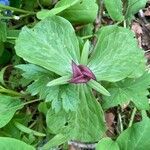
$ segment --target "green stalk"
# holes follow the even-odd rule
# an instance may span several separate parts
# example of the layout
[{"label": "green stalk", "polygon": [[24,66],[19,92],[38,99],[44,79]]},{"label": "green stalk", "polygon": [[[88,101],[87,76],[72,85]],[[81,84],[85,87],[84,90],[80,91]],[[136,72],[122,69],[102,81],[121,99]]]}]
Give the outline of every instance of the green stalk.
[{"label": "green stalk", "polygon": [[134,108],[131,115],[130,121],[128,127],[131,127],[133,123],[135,115],[137,110],[135,106]]},{"label": "green stalk", "polygon": [[81,37],[82,40],[88,39],[91,38],[92,38],[96,35],[89,35]]},{"label": "green stalk", "polygon": [[35,136],[39,136],[42,137],[47,135],[43,133],[41,133],[39,132],[31,129],[18,122],[14,122],[15,126],[21,131],[28,134],[34,134]]},{"label": "green stalk", "polygon": [[20,105],[23,106],[33,103],[40,101],[42,100],[39,99],[34,99],[36,100],[29,101],[22,104]]},{"label": "green stalk", "polygon": [[37,13],[33,12],[24,10],[12,7],[8,6],[7,6],[0,4],[0,10],[10,10],[16,12],[18,12],[22,13],[35,15]]},{"label": "green stalk", "polygon": [[118,116],[120,127],[120,132],[124,131],[123,130],[123,126],[121,114],[119,112]]},{"label": "green stalk", "polygon": [[18,92],[8,89],[4,89],[6,88],[0,86],[0,93],[4,93],[16,96],[22,96],[22,94]]}]

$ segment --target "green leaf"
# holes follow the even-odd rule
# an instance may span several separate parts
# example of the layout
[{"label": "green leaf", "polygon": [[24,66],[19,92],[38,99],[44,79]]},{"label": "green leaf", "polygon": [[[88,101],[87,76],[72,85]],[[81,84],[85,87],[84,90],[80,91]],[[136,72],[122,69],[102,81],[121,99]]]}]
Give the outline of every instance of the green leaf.
[{"label": "green leaf", "polygon": [[[73,6],[65,10],[58,14],[61,16],[65,18],[71,22],[71,23],[76,24],[85,24],[93,22],[96,18],[98,11],[98,5],[97,5],[95,0],[82,0]],[[61,6],[63,2],[63,1],[67,1],[65,0],[61,0],[56,6],[56,8]]]},{"label": "green leaf", "polygon": [[117,142],[114,141],[110,138],[102,138],[104,139],[100,140],[96,146],[96,150],[111,150],[109,149],[114,150],[120,150]]},{"label": "green leaf", "polygon": [[5,42],[7,37],[7,27],[5,22],[0,21],[0,42]]},{"label": "green leaf", "polygon": [[101,84],[94,80],[90,80],[88,83],[89,86],[93,89],[104,95],[109,96],[110,96],[110,94]]},{"label": "green leaf", "polygon": [[79,46],[77,38],[75,34],[75,32],[71,24],[66,20],[62,18],[57,16],[53,16],[53,17],[45,19],[40,22],[32,29],[30,29],[26,27],[23,28],[20,34],[15,46],[17,55],[21,57],[25,60],[29,62],[43,67],[62,76],[65,75],[70,74],[72,71],[71,62],[74,61],[78,64],[79,58]]},{"label": "green leaf", "polygon": [[51,102],[52,104],[52,109],[53,109],[57,112],[62,108],[66,111],[68,112],[69,110],[72,111],[76,111],[76,110],[78,107],[79,100],[78,95],[78,93],[75,86],[73,84],[59,85],[52,86],[47,86],[47,84],[52,83],[55,81],[52,73],[47,70],[35,65],[29,64],[25,64],[27,65],[19,65],[15,67],[22,69],[24,71],[22,75],[27,79],[30,79],[30,83],[32,80],[32,82],[27,88],[27,92],[31,93],[32,96],[34,96],[38,94],[40,97],[40,99],[44,99],[47,102]]},{"label": "green leaf", "polygon": [[31,93],[33,94],[31,95],[35,95],[39,94],[41,99],[45,99],[47,103],[48,101],[52,102],[52,108],[56,110],[54,111],[59,111],[61,107],[66,111],[68,112],[70,110],[75,112],[78,107],[79,100],[78,96],[78,92],[76,91],[76,87],[72,85],[66,85],[58,86],[48,87],[46,86],[49,79],[45,77],[42,77],[37,80],[30,85],[28,86],[27,91]]},{"label": "green leaf", "polygon": [[74,5],[81,0],[62,0],[57,3],[59,3],[59,7],[54,8],[50,10],[46,10],[44,9],[38,12],[37,14],[37,18],[40,19],[45,19],[47,17],[53,16],[61,12],[70,7]]},{"label": "green leaf", "polygon": [[125,16],[127,19],[133,18],[132,17],[133,15],[137,13],[140,9],[144,8],[148,0],[128,0],[128,4],[127,9]]},{"label": "green leaf", "polygon": [[0,137],[0,149],[3,150],[35,150],[35,148],[23,142],[16,139],[4,137]]},{"label": "green leaf", "polygon": [[72,123],[69,128],[70,132],[71,132],[72,138],[71,139],[83,142],[95,142],[101,139],[106,131],[103,111],[100,105],[95,98],[91,90],[85,85],[81,85],[80,89],[79,87],[80,95],[80,106],[78,110],[74,115],[75,118],[72,117]]},{"label": "green leaf", "polygon": [[0,128],[4,127],[13,117],[16,111],[22,108],[21,104],[22,104],[20,100],[17,98],[4,95],[1,95],[0,93],[0,117],[1,119],[0,124]]},{"label": "green leaf", "polygon": [[[67,138],[65,139],[75,140],[83,142],[95,142],[101,139],[104,134],[106,129],[105,126],[104,119],[104,115],[100,105],[99,104],[96,100],[91,91],[85,86],[87,85],[81,85],[81,87],[79,87],[80,95],[80,103],[77,111],[73,112],[67,113],[63,110],[59,111],[61,112],[56,113],[51,109],[49,109],[47,116],[47,123],[48,127],[52,133],[59,134],[61,133],[62,134]],[[58,145],[60,144],[59,141],[57,141]]]},{"label": "green leaf", "polygon": [[61,95],[62,101],[62,105],[64,110],[69,113],[69,110],[73,111],[77,111],[79,103],[79,95],[77,89],[78,88],[74,85],[64,85],[62,89],[60,89],[62,94]]},{"label": "green leaf", "polygon": [[[129,76],[136,77],[140,76],[144,73],[145,69],[145,63],[144,52],[139,48],[138,47],[136,39],[135,40],[134,35],[130,30],[114,25],[112,26],[102,27],[98,33],[98,41],[92,56],[90,59],[88,66],[92,71],[95,75],[97,80],[100,81],[104,80],[106,81],[115,82],[123,79]],[[136,69],[136,68],[141,68],[137,70]]]},{"label": "green leaf", "polygon": [[68,76],[63,76],[53,80],[48,83],[47,86],[54,86],[67,84],[70,82],[68,82],[71,78],[71,77],[67,75]]},{"label": "green leaf", "polygon": [[33,135],[41,137],[46,136],[46,134],[38,132],[27,127],[18,122],[16,122],[14,123],[17,128],[21,131],[28,134],[33,134]]},{"label": "green leaf", "polygon": [[49,141],[41,148],[39,149],[42,150],[48,150],[49,149],[57,146],[65,143],[68,139],[69,138],[65,137],[63,134],[59,134],[55,136]]},{"label": "green leaf", "polygon": [[81,37],[85,37],[89,35],[93,35],[94,25],[91,23],[85,25],[78,31],[76,31],[77,35],[79,35]]},{"label": "green leaf", "polygon": [[113,84],[111,88],[108,89],[111,95],[110,97],[103,97],[104,99],[103,104],[103,108],[107,109],[108,108],[115,106],[117,106],[119,104],[121,105],[127,103],[128,101],[132,101],[138,109],[149,109],[149,105],[147,96],[149,93],[147,89],[148,89],[150,81],[150,74],[146,73],[145,74],[140,77],[141,78],[133,79],[126,79],[123,81]]},{"label": "green leaf", "polygon": [[53,75],[51,72],[43,68],[33,64],[20,64],[22,65],[18,65],[14,67],[21,69],[23,71],[22,76],[26,79],[31,80],[29,81],[37,80],[39,78],[45,76],[43,75],[47,76],[51,78]]},{"label": "green leaf", "polygon": [[65,123],[66,125],[68,115],[63,109],[58,112],[56,112],[52,109],[50,108],[47,113],[46,118],[46,122],[48,127],[50,131],[50,133],[54,134],[58,134],[62,132],[65,127]]},{"label": "green leaf", "polygon": [[87,65],[89,53],[90,48],[90,44],[89,40],[87,40],[84,45],[83,48],[81,56],[81,59],[80,64],[85,65]]},{"label": "green leaf", "polygon": [[41,102],[38,106],[38,111],[44,114],[45,115],[46,115],[48,111],[48,107],[46,103],[45,102]]},{"label": "green leaf", "polygon": [[142,121],[138,123],[136,123],[131,127],[122,132],[118,138],[117,139],[117,143],[119,144],[120,150],[147,150],[148,147],[150,147],[150,137],[149,139],[150,131],[150,119],[148,118],[147,118]]},{"label": "green leaf", "polygon": [[122,21],[124,19],[123,12],[122,13],[123,9],[123,5],[121,0],[104,0],[104,3],[107,10],[111,18],[115,21]]}]

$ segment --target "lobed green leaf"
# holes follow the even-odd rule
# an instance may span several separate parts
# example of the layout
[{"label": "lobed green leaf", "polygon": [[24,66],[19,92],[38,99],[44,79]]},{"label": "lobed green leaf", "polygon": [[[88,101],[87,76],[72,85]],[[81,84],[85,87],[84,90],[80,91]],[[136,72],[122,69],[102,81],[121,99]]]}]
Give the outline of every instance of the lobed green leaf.
[{"label": "lobed green leaf", "polygon": [[26,27],[23,28],[16,43],[15,47],[17,55],[21,57],[25,60],[31,63],[38,65],[47,69],[57,74],[62,76],[65,75],[70,74],[72,70],[71,65],[72,60],[76,62],[78,64],[80,55],[79,52],[79,46],[77,38],[75,34],[75,32],[71,24],[66,20],[62,18],[57,16],[53,16],[53,17],[45,19],[40,22],[32,29],[30,29]]},{"label": "lobed green leaf", "polygon": [[[98,33],[97,38],[98,36],[98,41],[92,56],[89,61],[88,66],[92,71],[95,75],[98,81],[103,80],[107,81],[114,82],[121,80],[129,76],[135,77],[139,77],[140,76],[144,73],[145,69],[145,63],[144,52],[139,48],[138,47],[136,39],[134,38],[134,34],[129,30],[122,27],[119,27],[115,25],[111,25],[113,26],[109,26],[101,28]],[[140,68],[138,70],[134,69],[136,68]]]},{"label": "lobed green leaf", "polygon": [[149,93],[147,89],[148,89],[150,81],[150,74],[146,73],[145,74],[140,77],[141,78],[133,79],[125,79],[124,81],[118,82],[112,85],[108,90],[110,92],[111,96],[109,97],[104,97],[103,108],[107,109],[108,108],[119,105],[119,104],[122,105],[129,102],[130,101],[132,101],[138,109],[149,109],[149,104],[147,96]]},{"label": "lobed green leaf", "polygon": [[117,139],[117,143],[119,144],[120,150],[146,150],[149,146],[150,148],[150,141],[149,137],[150,133],[150,119],[148,118],[144,119],[144,120],[140,122],[135,124],[131,127],[122,132]]}]

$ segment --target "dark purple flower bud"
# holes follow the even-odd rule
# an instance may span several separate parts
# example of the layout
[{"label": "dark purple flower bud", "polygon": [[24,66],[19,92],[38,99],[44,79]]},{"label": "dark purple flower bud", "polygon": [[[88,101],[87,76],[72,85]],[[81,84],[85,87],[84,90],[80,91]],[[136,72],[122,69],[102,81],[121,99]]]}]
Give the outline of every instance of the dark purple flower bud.
[{"label": "dark purple flower bud", "polygon": [[69,82],[77,84],[80,83],[86,83],[91,79],[96,80],[96,78],[92,71],[87,67],[83,65],[77,65],[73,60],[72,62],[72,69],[73,73],[72,78]]}]

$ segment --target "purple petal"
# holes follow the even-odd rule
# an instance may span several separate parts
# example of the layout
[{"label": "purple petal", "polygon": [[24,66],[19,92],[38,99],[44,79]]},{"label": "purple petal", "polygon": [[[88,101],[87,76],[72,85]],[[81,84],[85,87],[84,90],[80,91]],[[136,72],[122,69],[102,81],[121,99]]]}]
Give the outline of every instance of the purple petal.
[{"label": "purple petal", "polygon": [[92,71],[87,67],[83,65],[77,65],[73,60],[72,63],[72,73],[73,71],[72,79],[68,82],[77,84],[80,83],[86,83],[91,79],[97,80],[96,79],[96,78]]},{"label": "purple petal", "polygon": [[87,67],[82,65],[79,65],[80,71],[81,69],[82,74],[92,79],[96,80],[96,78],[92,71]]},{"label": "purple petal", "polygon": [[73,78],[75,78],[82,75],[82,71],[81,73],[80,69],[77,64],[73,61],[72,62],[72,66],[73,74]]}]

